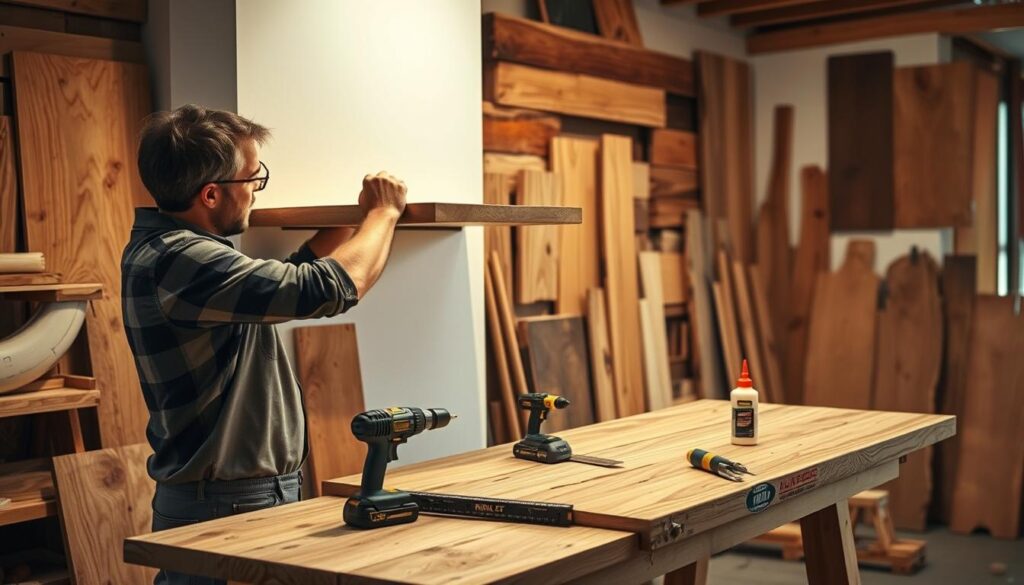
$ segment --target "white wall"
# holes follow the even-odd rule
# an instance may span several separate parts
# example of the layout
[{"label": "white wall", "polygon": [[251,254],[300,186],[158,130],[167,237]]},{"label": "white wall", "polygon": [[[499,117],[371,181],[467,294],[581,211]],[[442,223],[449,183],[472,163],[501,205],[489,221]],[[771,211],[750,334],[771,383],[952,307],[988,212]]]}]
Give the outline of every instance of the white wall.
[{"label": "white wall", "polygon": [[[937,34],[925,34],[755,56],[749,59],[754,69],[755,79],[756,194],[758,202],[765,198],[771,161],[773,110],[777,104],[790,104],[794,106],[793,165],[791,171],[789,204],[791,241],[795,243],[798,237],[801,200],[799,169],[806,165],[815,164],[827,169],[827,89],[826,62],[829,55],[892,50],[896,67],[939,63],[948,59],[947,44]],[[952,250],[951,230],[896,230],[890,233],[870,232],[845,232],[831,236],[831,261],[834,269],[842,263],[847,241],[852,238],[870,238],[876,241],[876,271],[883,275],[891,260],[907,253],[912,244],[927,251],[941,264],[942,256]]]}]

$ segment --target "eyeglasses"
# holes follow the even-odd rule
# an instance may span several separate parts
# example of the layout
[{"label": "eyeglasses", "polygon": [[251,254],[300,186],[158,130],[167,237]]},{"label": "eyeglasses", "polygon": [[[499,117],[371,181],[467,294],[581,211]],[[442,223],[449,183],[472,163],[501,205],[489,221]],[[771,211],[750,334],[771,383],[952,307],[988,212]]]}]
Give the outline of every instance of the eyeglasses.
[{"label": "eyeglasses", "polygon": [[264,190],[269,180],[269,168],[260,160],[260,168],[266,172],[265,176],[246,179],[228,180],[220,180],[210,181],[210,183],[224,184],[225,183],[245,183],[255,181],[259,181],[253,192]]}]

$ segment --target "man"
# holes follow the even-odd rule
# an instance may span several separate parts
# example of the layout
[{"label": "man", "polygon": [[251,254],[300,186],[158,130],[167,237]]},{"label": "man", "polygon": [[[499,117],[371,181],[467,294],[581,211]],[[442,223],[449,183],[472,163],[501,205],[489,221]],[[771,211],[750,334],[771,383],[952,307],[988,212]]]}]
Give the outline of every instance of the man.
[{"label": "man", "polygon": [[[256,193],[266,187],[270,170],[259,160],[260,147],[270,136],[266,128],[232,113],[189,106],[152,115],[142,133],[138,156],[140,176],[159,208],[138,208],[130,239],[122,258],[123,310],[126,329],[150,415],[146,435],[155,453],[148,460],[148,473],[157,483],[153,504],[153,531],[299,500],[300,468],[306,455],[306,429],[299,387],[273,323],[340,314],[353,306],[374,286],[387,260],[397,220],[405,208],[406,184],[383,172],[365,177],[358,201],[366,216],[354,235],[345,228],[322,229],[285,261],[253,259],[237,251],[226,237],[244,232]],[[219,583],[163,571],[155,583]]]}]

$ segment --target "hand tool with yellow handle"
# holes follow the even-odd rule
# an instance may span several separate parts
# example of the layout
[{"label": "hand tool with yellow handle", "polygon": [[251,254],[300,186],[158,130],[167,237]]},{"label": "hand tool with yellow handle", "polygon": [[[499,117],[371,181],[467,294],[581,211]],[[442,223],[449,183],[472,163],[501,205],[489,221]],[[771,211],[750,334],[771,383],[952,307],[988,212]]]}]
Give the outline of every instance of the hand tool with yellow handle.
[{"label": "hand tool with yellow handle", "polygon": [[374,528],[414,522],[418,516],[419,508],[413,497],[407,492],[382,489],[387,463],[398,459],[397,448],[411,437],[424,431],[447,426],[454,417],[445,409],[423,409],[412,407],[392,407],[363,412],[354,417],[350,428],[357,439],[367,443],[368,451],[363,470],[360,491],[347,500],[343,513],[346,524],[359,528]]},{"label": "hand tool with yellow handle", "polygon": [[520,408],[530,411],[527,436],[513,446],[513,455],[518,458],[545,463],[557,463],[568,460],[605,467],[620,467],[623,462],[585,455],[574,455],[568,443],[559,437],[541,433],[540,426],[552,409],[563,409],[570,405],[570,400],[557,395],[545,393],[527,393],[519,395],[518,402]]},{"label": "hand tool with yellow handle", "polygon": [[689,462],[693,467],[704,470],[729,480],[740,482],[744,481],[740,474],[756,475],[751,472],[743,465],[720,456],[711,453],[702,449],[693,449],[687,452],[686,457]]}]

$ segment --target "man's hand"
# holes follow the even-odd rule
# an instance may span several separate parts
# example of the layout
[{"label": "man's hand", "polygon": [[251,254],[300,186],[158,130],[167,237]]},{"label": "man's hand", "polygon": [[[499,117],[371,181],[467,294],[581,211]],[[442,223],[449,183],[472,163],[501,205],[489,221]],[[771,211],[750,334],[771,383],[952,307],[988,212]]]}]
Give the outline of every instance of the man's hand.
[{"label": "man's hand", "polygon": [[406,196],[407,188],[405,183],[382,170],[375,175],[366,175],[363,180],[363,187],[358,200],[360,206],[367,217],[371,211],[378,210],[394,211],[396,219],[404,211],[406,204]]}]

